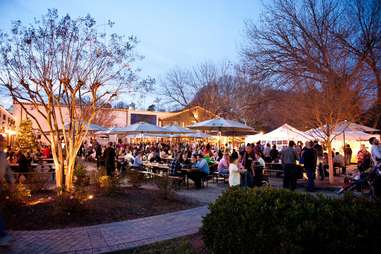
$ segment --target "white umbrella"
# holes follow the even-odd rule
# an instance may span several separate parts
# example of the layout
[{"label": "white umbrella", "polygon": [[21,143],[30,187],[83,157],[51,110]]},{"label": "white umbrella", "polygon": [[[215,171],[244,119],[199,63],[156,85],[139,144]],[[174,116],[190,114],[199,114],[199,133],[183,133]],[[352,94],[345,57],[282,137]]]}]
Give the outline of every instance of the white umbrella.
[{"label": "white umbrella", "polygon": [[345,131],[345,132],[350,131],[354,131],[371,132],[377,132],[381,130],[373,128],[367,126],[358,124],[356,123],[345,121],[338,123],[334,131],[340,133]]},{"label": "white umbrella", "polygon": [[169,133],[174,134],[179,134],[194,133],[193,131],[187,128],[184,128],[177,125],[168,125],[170,126],[165,126],[164,129],[166,129]]},{"label": "white umbrella", "polygon": [[128,138],[146,138],[150,137],[159,138],[167,138],[172,136],[168,134],[161,134],[157,133],[159,134],[148,133],[144,133],[142,134],[132,134],[125,136]]},{"label": "white umbrella", "polygon": [[128,126],[126,127],[114,128],[110,129],[108,134],[140,134],[147,133],[156,134],[165,133],[169,133],[167,130],[158,126],[144,122],[140,122]]},{"label": "white umbrella", "polygon": [[[214,119],[208,120],[194,124],[188,127],[191,129],[203,130],[208,131],[217,131],[219,136],[218,142],[220,148],[220,136],[223,135],[237,136],[242,136],[252,134],[257,132],[253,129],[253,128],[246,125],[237,121],[224,119],[222,118],[216,118]],[[233,142],[234,144],[234,139]]]},{"label": "white umbrella", "polygon": [[95,132],[96,135],[106,135],[118,133],[118,130],[122,128],[117,127],[113,127],[105,130]]},{"label": "white umbrella", "polygon": [[[95,124],[90,124],[88,128],[88,131],[96,131],[94,132],[102,131],[106,131],[107,129],[99,125]],[[69,129],[70,124],[68,123],[66,124],[64,125],[66,126],[64,126],[66,130]],[[77,122],[73,123],[76,128],[77,128],[80,126],[75,123]],[[83,124],[85,124],[84,122]]]},{"label": "white umbrella", "polygon": [[221,118],[217,118],[209,120],[208,120],[194,124],[190,126],[188,126],[188,128],[193,129],[211,131],[225,132],[240,133],[246,133],[251,134],[256,132],[253,128],[246,125],[237,121],[229,120]]},{"label": "white umbrella", "polygon": [[173,137],[182,137],[197,138],[208,138],[211,136],[205,133],[194,132],[194,133],[179,134],[171,135]]}]

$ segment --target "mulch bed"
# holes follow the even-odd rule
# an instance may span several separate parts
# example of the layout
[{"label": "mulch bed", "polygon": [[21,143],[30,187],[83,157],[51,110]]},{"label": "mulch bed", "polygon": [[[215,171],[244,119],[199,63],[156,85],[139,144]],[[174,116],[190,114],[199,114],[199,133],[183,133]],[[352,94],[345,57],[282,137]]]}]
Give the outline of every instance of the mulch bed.
[{"label": "mulch bed", "polygon": [[[28,205],[15,206],[11,208],[6,207],[4,213],[6,220],[8,229],[15,230],[38,230],[64,228],[100,224],[132,219],[156,215],[195,207],[197,205],[174,199],[164,199],[157,190],[141,189],[127,187],[112,195],[108,195],[100,193],[94,194],[92,199],[87,200],[82,204],[62,202],[57,201],[54,193],[50,192],[40,193],[33,196]],[[33,202],[37,200],[43,200],[43,203]]]}]

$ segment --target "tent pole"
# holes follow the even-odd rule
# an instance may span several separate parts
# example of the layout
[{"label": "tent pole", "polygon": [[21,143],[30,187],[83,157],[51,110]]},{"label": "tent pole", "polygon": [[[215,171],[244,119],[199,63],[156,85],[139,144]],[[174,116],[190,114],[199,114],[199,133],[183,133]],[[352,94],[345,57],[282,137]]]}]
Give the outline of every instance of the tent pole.
[{"label": "tent pole", "polygon": [[344,168],[346,168],[346,164],[345,151],[346,142],[345,141],[345,129],[343,132],[343,144],[344,142],[343,146],[344,160]]}]

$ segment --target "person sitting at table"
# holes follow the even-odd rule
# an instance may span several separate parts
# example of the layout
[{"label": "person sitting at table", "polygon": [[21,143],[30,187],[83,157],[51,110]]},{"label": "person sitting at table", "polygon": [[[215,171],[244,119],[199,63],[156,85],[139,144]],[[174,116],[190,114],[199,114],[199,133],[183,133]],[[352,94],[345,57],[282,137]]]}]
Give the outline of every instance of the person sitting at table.
[{"label": "person sitting at table", "polygon": [[[224,152],[223,158],[219,161],[217,169],[219,174],[225,176],[225,175],[229,175],[229,160],[230,162],[229,154],[227,151],[225,154]],[[236,157],[238,157],[237,155]]]},{"label": "person sitting at table", "polygon": [[153,162],[155,159],[155,151],[152,149],[149,153],[147,157],[147,159],[149,162]]},{"label": "person sitting at table", "polygon": [[27,157],[20,151],[18,151],[17,154],[17,162],[19,167],[18,168],[18,172],[22,173],[26,173],[29,172],[30,168],[31,161],[29,161]]},{"label": "person sitting at table", "polygon": [[345,169],[344,156],[342,155],[338,152],[336,152],[333,158],[334,175],[336,176],[337,175],[336,168],[341,168],[344,175],[345,173]]},{"label": "person sitting at table", "polygon": [[168,156],[167,152],[163,149],[162,149],[159,154],[160,158],[163,159],[169,158],[168,157]]},{"label": "person sitting at table", "polygon": [[195,184],[196,188],[200,189],[201,187],[201,182],[202,178],[207,176],[209,173],[209,167],[207,162],[204,158],[202,154],[195,154],[192,156],[193,168],[194,170],[188,173],[188,175],[189,179],[193,180]]},{"label": "person sitting at table", "polygon": [[182,155],[181,153],[177,153],[172,161],[170,165],[170,172],[169,172],[171,176],[175,176],[184,175],[181,172],[182,167],[181,163],[181,159]]},{"label": "person sitting at table", "polygon": [[44,148],[42,150],[42,156],[45,158],[50,158],[51,152],[50,154],[50,150],[48,146],[44,146]]},{"label": "person sitting at table", "polygon": [[132,155],[131,151],[127,150],[124,156],[124,160],[129,164],[133,164],[134,160],[134,156]]},{"label": "person sitting at table", "polygon": [[138,152],[134,159],[134,161],[132,165],[132,168],[138,170],[142,170],[143,168],[143,162],[142,160],[143,156],[143,152]]},{"label": "person sitting at table", "polygon": [[221,161],[223,159],[224,155],[222,151],[223,150],[218,150],[218,152],[215,159],[217,161]]},{"label": "person sitting at table", "polygon": [[188,153],[187,152],[183,152],[182,154],[181,152],[181,159],[180,161],[184,168],[185,167],[190,167],[190,166],[192,163],[188,156]]}]

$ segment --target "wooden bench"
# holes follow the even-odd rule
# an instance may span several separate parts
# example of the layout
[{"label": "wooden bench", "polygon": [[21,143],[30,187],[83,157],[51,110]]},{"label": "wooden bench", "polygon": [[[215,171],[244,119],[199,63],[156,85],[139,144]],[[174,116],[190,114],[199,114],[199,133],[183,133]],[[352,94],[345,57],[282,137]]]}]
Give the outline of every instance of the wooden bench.
[{"label": "wooden bench", "polygon": [[226,183],[228,178],[229,178],[229,175],[222,175],[218,172],[214,172],[212,173],[213,175],[213,181],[217,183],[218,185],[218,181],[221,180],[224,182],[222,183]]}]

